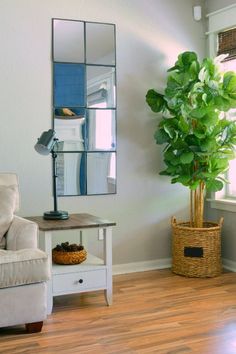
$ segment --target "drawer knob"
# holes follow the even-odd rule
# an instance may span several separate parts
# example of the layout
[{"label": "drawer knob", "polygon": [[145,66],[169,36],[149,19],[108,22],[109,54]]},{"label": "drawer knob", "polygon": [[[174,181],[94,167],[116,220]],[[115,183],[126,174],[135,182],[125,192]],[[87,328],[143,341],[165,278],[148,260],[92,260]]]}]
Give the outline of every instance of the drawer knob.
[{"label": "drawer knob", "polygon": [[83,279],[79,279],[78,282],[78,283],[82,284],[83,283]]}]

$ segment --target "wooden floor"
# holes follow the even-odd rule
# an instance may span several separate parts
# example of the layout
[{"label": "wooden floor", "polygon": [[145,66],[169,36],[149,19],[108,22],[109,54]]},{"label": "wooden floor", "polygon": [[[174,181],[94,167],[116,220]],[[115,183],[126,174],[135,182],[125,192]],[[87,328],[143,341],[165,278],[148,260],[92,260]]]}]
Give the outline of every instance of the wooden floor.
[{"label": "wooden floor", "polygon": [[44,323],[43,331],[38,334],[26,334],[23,326],[0,329],[0,354],[26,353],[35,354],[45,353],[49,354],[54,353],[105,354],[146,353],[181,354],[186,353],[209,354],[236,354],[236,273],[225,273],[219,277],[211,279],[196,279],[177,276],[166,270],[162,270],[124,275],[114,276],[114,303],[110,308],[105,305],[103,293],[99,292],[80,295],[72,295],[55,298],[53,314]]}]

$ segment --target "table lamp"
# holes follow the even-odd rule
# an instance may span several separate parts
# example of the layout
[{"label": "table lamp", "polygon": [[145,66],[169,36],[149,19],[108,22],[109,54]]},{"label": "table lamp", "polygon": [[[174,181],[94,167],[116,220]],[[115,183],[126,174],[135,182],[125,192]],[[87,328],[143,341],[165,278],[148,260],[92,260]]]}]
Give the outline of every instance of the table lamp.
[{"label": "table lamp", "polygon": [[56,162],[57,155],[54,149],[54,147],[58,140],[55,136],[56,134],[54,130],[50,129],[48,131],[44,131],[41,135],[34,147],[37,152],[42,155],[49,155],[51,152],[53,164],[53,190],[54,206],[54,210],[52,211],[48,211],[44,213],[43,218],[47,220],[64,220],[69,218],[68,212],[64,211],[58,210],[57,205],[57,183]]}]

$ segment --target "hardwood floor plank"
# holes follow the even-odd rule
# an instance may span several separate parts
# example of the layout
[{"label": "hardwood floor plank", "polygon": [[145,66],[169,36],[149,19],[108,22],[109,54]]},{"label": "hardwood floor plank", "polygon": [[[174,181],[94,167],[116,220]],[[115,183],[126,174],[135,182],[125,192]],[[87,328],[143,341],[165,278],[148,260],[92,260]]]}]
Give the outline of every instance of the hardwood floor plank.
[{"label": "hardwood floor plank", "polygon": [[114,276],[114,304],[108,308],[105,304],[103,292],[98,292],[64,296],[55,298],[53,312],[45,322],[41,333],[27,334],[23,325],[19,326],[0,329],[0,354],[18,354],[22,353],[49,354],[61,353],[70,354],[136,354],[180,354],[184,353],[203,354],[236,354],[236,273],[224,273],[220,277],[207,279],[187,278],[172,274],[169,269],[155,271]]}]

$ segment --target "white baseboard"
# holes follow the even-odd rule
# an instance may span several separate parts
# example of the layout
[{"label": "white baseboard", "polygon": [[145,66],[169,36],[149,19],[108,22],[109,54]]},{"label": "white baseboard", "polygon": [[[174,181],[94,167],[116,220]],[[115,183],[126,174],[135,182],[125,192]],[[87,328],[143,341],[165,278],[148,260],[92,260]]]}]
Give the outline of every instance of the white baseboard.
[{"label": "white baseboard", "polygon": [[[166,258],[164,259],[155,260],[147,261],[130,263],[113,265],[113,275],[124,274],[139,272],[149,271],[152,270],[170,268],[171,266],[171,258]],[[234,272],[236,272],[236,262],[224,258],[222,259],[223,267],[224,269]]]},{"label": "white baseboard", "polygon": [[234,261],[233,261],[223,258],[222,260],[223,268],[225,268],[227,270],[234,272],[236,272],[236,262]]},{"label": "white baseboard", "polygon": [[147,261],[130,263],[113,265],[113,275],[124,274],[139,272],[149,271],[152,270],[170,268],[171,266],[171,258],[166,258],[164,259],[155,260]]}]

